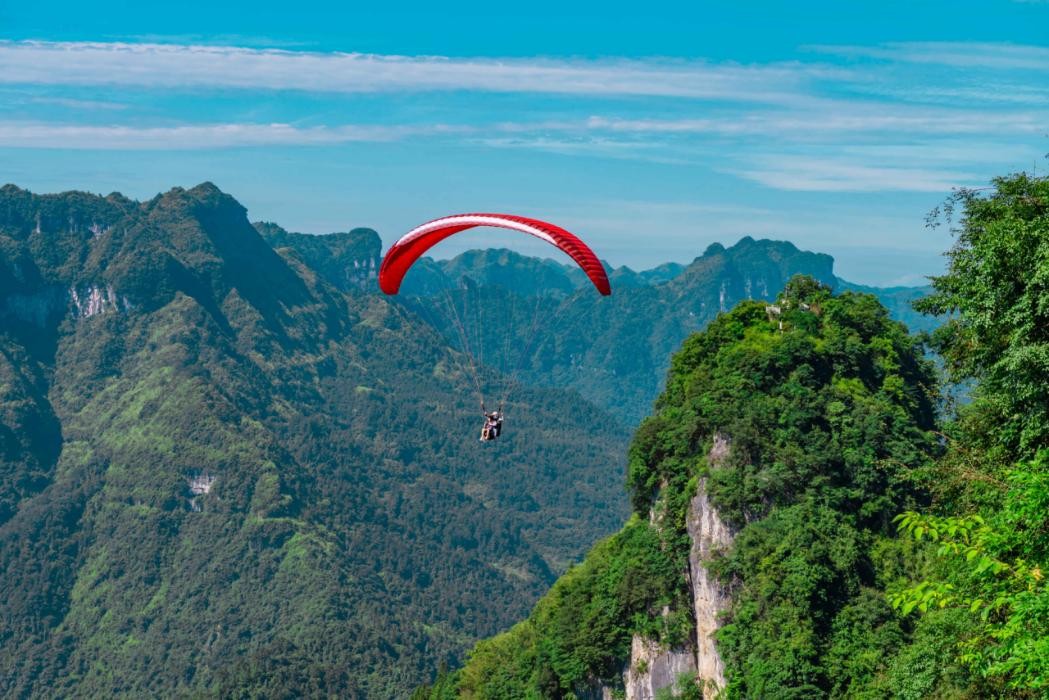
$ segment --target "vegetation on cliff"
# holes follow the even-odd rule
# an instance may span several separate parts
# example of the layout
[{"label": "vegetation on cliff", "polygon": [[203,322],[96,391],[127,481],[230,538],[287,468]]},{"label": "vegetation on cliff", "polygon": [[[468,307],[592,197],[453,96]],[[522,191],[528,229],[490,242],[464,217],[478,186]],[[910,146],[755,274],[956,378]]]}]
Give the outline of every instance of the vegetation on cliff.
[{"label": "vegetation on cliff", "polygon": [[[675,646],[689,643],[692,621],[686,578],[688,548],[686,510],[704,476],[715,506],[736,530],[736,545],[716,562],[716,572],[735,595],[718,643],[729,670],[730,697],[811,697],[815,694],[841,695],[886,681],[891,657],[906,642],[908,631],[882,596],[891,554],[907,545],[896,540],[892,519],[900,510],[926,503],[922,481],[939,447],[934,432],[936,377],[919,344],[872,296],[848,292],[837,297],[812,278],[794,277],[775,304],[744,302],[689,338],[676,356],[656,411],[637,431],[630,453],[629,480],[636,515],[625,528],[562,578],[528,619],[501,636],[478,645],[456,678],[441,678],[441,689],[472,697],[573,697],[599,685],[617,687],[635,633]],[[707,457],[716,434],[729,439],[728,462],[709,465]],[[631,572],[631,586],[608,585],[618,572]],[[604,611],[603,625],[583,611]]]}]

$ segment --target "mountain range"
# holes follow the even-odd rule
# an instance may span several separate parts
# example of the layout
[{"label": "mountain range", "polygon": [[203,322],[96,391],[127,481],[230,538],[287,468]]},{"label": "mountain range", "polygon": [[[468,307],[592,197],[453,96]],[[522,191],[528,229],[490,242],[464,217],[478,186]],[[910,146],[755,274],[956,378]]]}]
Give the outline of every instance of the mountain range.
[{"label": "mountain range", "polygon": [[[0,693],[6,696],[283,695],[401,696],[430,676],[440,661],[456,661],[473,642],[520,620],[551,583],[596,540],[618,528],[630,510],[622,485],[627,440],[662,388],[671,352],[694,332],[745,298],[771,299],[799,272],[841,288],[829,256],[800,251],[790,243],[744,239],[729,249],[715,244],[689,265],[668,264],[646,272],[612,269],[613,297],[599,300],[567,266],[501,251],[472,251],[451,260],[423,260],[398,298],[386,298],[374,288],[382,241],[367,228],[320,236],[287,232],[274,224],[250,223],[244,207],[209,183],[141,201],[75,192],[40,196],[11,185],[0,188]],[[476,441],[479,413],[464,347],[447,314],[432,313],[441,298],[465,309],[472,295],[508,312],[487,314],[476,347],[513,343],[521,359],[504,437],[491,446]],[[921,290],[874,290],[907,319],[906,301]],[[482,368],[484,382],[506,385],[507,366]],[[533,319],[549,320],[537,342],[527,336]]]},{"label": "mountain range", "polygon": [[[807,274],[836,290],[875,294],[892,315],[916,332],[935,328],[936,319],[915,312],[910,303],[927,293],[928,287],[879,288],[851,283],[834,275],[832,256],[802,251],[789,242],[751,239],[748,235],[729,248],[714,243],[688,266],[671,262],[643,272],[606,266],[615,293],[608,299],[599,298],[580,268],[553,260],[529,257],[504,249],[471,250],[450,259],[422,259],[407,275],[399,298],[424,322],[441,330],[452,344],[515,370],[518,363],[525,384],[567,387],[618,417],[629,428],[650,412],[669,365],[669,357],[687,336],[745,299],[773,300],[793,274]],[[321,237],[289,234],[271,224],[256,224],[268,241],[292,245],[305,258],[330,268],[329,282],[347,288],[341,277],[358,262],[341,251],[362,249],[346,246],[344,235]],[[357,229],[368,250],[378,252],[382,246],[376,233]],[[457,332],[459,323],[467,325],[473,347],[465,348]],[[481,306],[492,309],[481,324],[472,318]],[[518,347],[508,352],[501,350],[509,338]],[[322,253],[318,249],[330,239],[331,247]],[[536,319],[534,338],[527,337]]]}]

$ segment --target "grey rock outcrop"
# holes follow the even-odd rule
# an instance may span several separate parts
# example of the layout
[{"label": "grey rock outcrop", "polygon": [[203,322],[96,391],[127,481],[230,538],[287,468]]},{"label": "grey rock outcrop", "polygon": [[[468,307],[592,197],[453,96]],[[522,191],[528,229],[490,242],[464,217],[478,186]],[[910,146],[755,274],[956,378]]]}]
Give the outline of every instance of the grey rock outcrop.
[{"label": "grey rock outcrop", "polygon": [[626,700],[654,700],[658,691],[675,686],[682,675],[693,676],[696,672],[696,657],[691,648],[667,648],[654,641],[635,635],[632,641],[630,666],[624,674],[625,696]]},{"label": "grey rock outcrop", "polygon": [[[718,514],[707,493],[707,479],[701,478],[691,501],[686,518],[686,528],[691,541],[689,557],[689,576],[695,625],[695,635],[690,646],[683,648],[667,648],[655,641],[638,636],[633,637],[629,664],[623,674],[626,700],[653,700],[659,690],[674,687],[684,673],[693,677],[702,688],[705,700],[713,700],[725,686],[724,664],[717,650],[714,635],[721,625],[721,617],[731,605],[731,591],[708,572],[705,563],[731,548],[735,533]],[[722,468],[730,452],[730,443],[724,435],[716,434],[706,460],[711,469]],[[658,525],[660,518],[654,510],[651,520]]]},{"label": "grey rock outcrop", "polygon": [[[714,635],[720,626],[720,617],[731,605],[730,590],[709,573],[704,563],[731,547],[735,535],[730,527],[723,521],[710,501],[707,491],[707,482],[704,478],[699,481],[697,492],[691,501],[686,526],[691,542],[689,564],[696,630],[696,681],[704,685],[704,698],[715,698],[718,690],[725,687],[724,665],[715,645]],[[717,433],[706,461],[712,470],[722,466],[729,454],[729,441],[723,436]]]}]

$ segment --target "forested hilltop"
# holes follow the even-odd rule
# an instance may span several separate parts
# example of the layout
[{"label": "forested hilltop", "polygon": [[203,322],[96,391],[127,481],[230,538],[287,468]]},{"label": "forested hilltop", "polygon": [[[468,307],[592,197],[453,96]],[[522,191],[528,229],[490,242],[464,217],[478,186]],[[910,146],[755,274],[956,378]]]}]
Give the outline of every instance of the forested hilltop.
[{"label": "forested hilltop", "polygon": [[1049,381],[1049,180],[1020,175],[996,180],[990,192],[959,191],[940,212],[957,237],[948,269],[917,308],[948,319],[928,340],[945,362],[948,382],[970,382],[971,401],[960,407],[947,400],[923,346],[871,295],[848,291],[838,294],[811,277],[795,277],[773,303],[743,302],[688,339],[676,354],[655,413],[641,424],[631,444],[628,479],[634,512],[619,533],[603,541],[554,585],[523,622],[473,648],[466,665],[417,690],[416,698],[1007,698],[1043,698],[1049,689]]}]

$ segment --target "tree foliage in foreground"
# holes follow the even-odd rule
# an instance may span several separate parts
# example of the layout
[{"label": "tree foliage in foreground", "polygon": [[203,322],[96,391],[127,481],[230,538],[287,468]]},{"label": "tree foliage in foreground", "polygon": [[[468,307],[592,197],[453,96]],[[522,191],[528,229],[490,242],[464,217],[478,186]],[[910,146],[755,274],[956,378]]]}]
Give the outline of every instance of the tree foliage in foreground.
[{"label": "tree foliage in foreground", "polygon": [[947,220],[960,211],[948,273],[934,279],[935,293],[919,305],[928,312],[953,316],[933,337],[954,379],[974,382],[973,400],[946,429],[952,443],[938,470],[936,502],[930,510],[901,514],[898,526],[918,542],[925,542],[935,560],[928,574],[901,585],[890,598],[902,613],[920,615],[919,628],[934,626],[946,614],[958,621],[950,642],[953,658],[971,674],[970,688],[981,696],[1040,698],[1049,693],[1049,586],[1045,583],[1049,561],[1049,181],[1021,174],[997,179],[989,192],[960,191],[946,203]]}]

